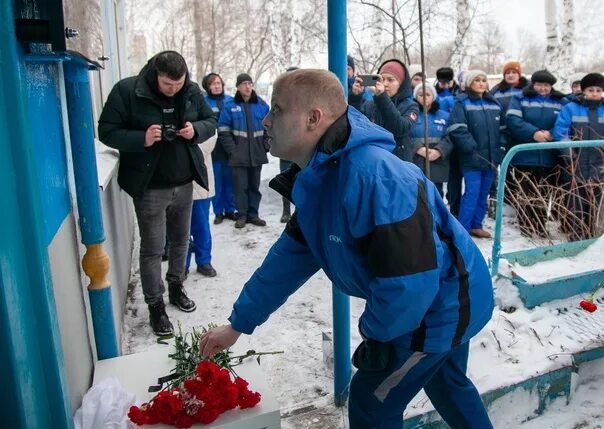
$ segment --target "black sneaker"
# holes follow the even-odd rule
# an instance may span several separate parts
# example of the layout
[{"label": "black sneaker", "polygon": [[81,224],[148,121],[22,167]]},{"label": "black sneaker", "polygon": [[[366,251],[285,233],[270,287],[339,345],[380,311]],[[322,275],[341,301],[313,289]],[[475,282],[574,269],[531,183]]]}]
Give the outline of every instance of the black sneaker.
[{"label": "black sneaker", "polygon": [[248,220],[246,221],[249,223],[256,226],[262,226],[260,227],[266,226],[266,221],[265,221],[258,217],[255,217]]},{"label": "black sneaker", "polygon": [[172,323],[170,321],[165,311],[165,307],[163,299],[155,304],[151,304],[148,306],[149,310],[150,324],[155,335],[160,336],[166,336],[173,335],[174,332]]},{"label": "black sneaker", "polygon": [[200,266],[197,266],[197,272],[207,277],[215,277],[217,274],[216,270],[214,269],[212,265],[208,263],[209,264],[204,264]]},{"label": "black sneaker", "polygon": [[226,213],[223,217],[229,220],[236,221],[238,218],[237,214],[233,212],[234,213]]},{"label": "black sneaker", "polygon": [[181,311],[188,312],[192,312],[196,309],[196,305],[193,300],[189,299],[187,296],[183,286],[181,283],[173,283],[169,285],[169,302],[174,305],[178,307]]},{"label": "black sneaker", "polygon": [[240,218],[236,220],[235,224],[235,228],[241,229],[239,228],[244,228],[246,223],[246,219],[244,218]]},{"label": "black sneaker", "polygon": [[225,216],[221,215],[216,215],[213,223],[217,225],[221,223],[222,223],[225,218]]}]

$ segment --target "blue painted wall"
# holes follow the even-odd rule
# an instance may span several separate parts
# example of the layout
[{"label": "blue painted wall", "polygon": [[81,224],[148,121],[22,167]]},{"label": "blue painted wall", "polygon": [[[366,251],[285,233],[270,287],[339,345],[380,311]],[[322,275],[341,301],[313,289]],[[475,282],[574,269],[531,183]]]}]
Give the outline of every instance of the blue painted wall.
[{"label": "blue painted wall", "polygon": [[27,95],[28,117],[37,122],[31,129],[32,140],[36,157],[37,173],[39,184],[42,210],[43,214],[44,236],[45,244],[49,244],[70,211],[71,207],[68,185],[65,141],[63,129],[59,88],[59,76],[58,63],[36,63],[26,62],[24,69]]},{"label": "blue painted wall", "polygon": [[[45,108],[33,117],[29,105],[32,99],[42,106],[53,102],[46,99],[42,87],[56,88],[51,80],[33,79],[33,88],[26,88],[30,75],[24,62],[23,50],[15,38],[13,1],[0,1],[0,197],[3,205],[0,211],[0,334],[2,339],[0,349],[0,405],[1,427],[53,428],[72,428],[72,424],[68,385],[66,379],[48,257],[48,237],[54,235],[62,213],[66,214],[69,204],[65,204],[66,182],[56,187],[63,191],[49,195],[49,188],[40,189],[40,178],[60,174],[64,177],[66,169],[51,162],[47,169],[40,170],[38,158],[51,156],[55,151],[46,149],[41,153],[37,152],[37,139],[62,128],[61,123],[39,115],[50,114]],[[49,149],[65,147],[61,143],[45,137]],[[55,220],[47,227],[41,222],[52,214]],[[41,204],[42,198],[51,203],[46,208]],[[56,210],[55,205],[63,206],[61,210]]]}]

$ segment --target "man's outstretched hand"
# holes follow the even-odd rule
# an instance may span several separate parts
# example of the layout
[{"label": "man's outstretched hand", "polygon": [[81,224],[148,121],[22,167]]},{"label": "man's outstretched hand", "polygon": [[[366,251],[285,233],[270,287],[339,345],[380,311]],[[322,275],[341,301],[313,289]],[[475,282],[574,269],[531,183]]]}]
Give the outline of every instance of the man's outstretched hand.
[{"label": "man's outstretched hand", "polygon": [[199,349],[202,357],[209,358],[222,351],[232,346],[238,339],[241,333],[235,330],[229,325],[224,325],[212,329],[207,332],[201,337]]}]

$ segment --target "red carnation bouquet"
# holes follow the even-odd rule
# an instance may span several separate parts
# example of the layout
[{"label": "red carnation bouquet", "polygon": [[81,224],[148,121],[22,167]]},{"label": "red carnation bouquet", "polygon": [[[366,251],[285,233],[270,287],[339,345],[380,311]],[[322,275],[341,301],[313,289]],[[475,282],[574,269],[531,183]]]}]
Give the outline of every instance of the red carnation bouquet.
[{"label": "red carnation bouquet", "polygon": [[242,363],[243,359],[255,356],[260,363],[260,355],[283,353],[281,352],[257,352],[250,350],[244,355],[232,356],[229,350],[223,351],[210,359],[202,360],[199,350],[199,339],[207,330],[203,327],[201,331],[195,329],[190,333],[183,335],[179,324],[179,331],[175,338],[175,352],[169,356],[176,361],[176,366],[170,375],[159,378],[157,386],[150,386],[149,391],[160,391],[155,397],[140,406],[131,406],[128,416],[133,423],[140,425],[161,423],[181,428],[189,428],[196,423],[208,424],[214,421],[224,412],[238,407],[242,409],[254,407],[260,402],[261,394],[248,389],[248,382],[237,375],[233,368]]}]

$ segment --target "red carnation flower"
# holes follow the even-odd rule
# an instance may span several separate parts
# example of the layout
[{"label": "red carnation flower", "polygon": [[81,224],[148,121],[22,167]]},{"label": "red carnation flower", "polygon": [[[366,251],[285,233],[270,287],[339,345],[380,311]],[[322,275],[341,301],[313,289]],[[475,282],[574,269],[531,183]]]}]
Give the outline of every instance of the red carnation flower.
[{"label": "red carnation flower", "polygon": [[597,309],[597,305],[595,304],[590,300],[582,300],[580,303],[580,307],[585,310],[591,313],[595,312]]},{"label": "red carnation flower", "polygon": [[195,421],[194,417],[189,415],[185,413],[180,413],[176,418],[174,424],[177,428],[181,428],[186,429],[191,427],[195,422]]}]

